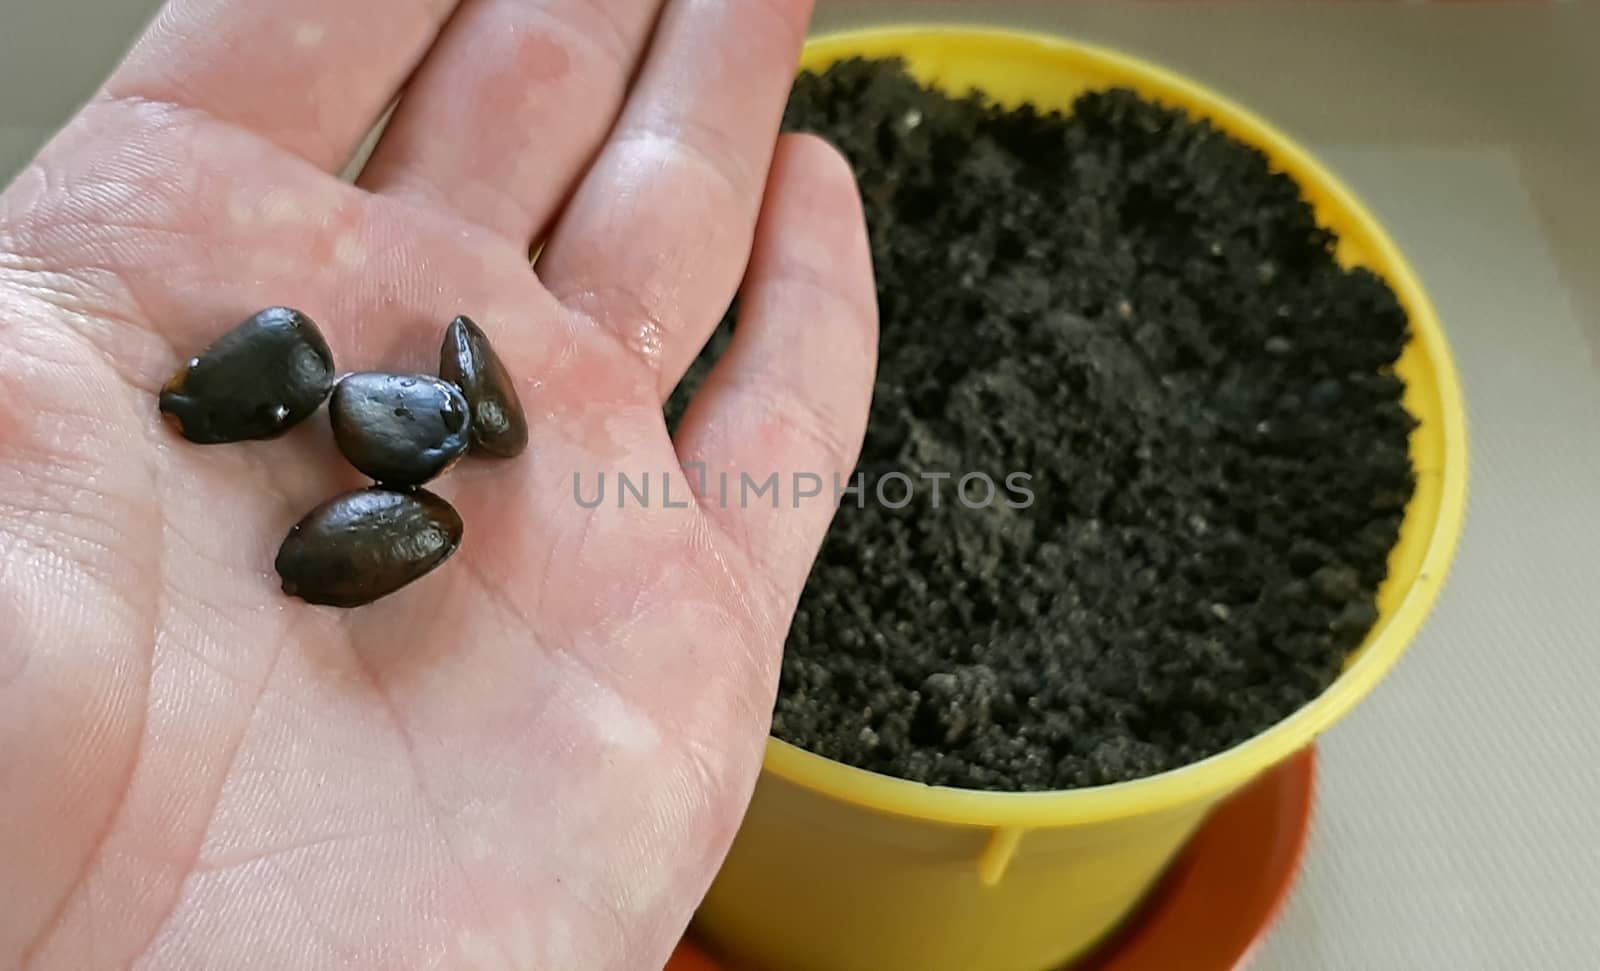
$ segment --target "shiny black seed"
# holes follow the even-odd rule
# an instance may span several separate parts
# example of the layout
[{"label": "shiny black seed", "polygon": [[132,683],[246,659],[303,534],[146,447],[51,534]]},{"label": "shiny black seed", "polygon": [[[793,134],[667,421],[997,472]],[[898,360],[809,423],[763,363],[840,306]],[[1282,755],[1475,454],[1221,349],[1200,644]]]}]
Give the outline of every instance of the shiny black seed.
[{"label": "shiny black seed", "polygon": [[450,467],[468,449],[470,421],[467,401],[456,384],[427,375],[366,372],[347,375],[335,387],[329,409],[332,427],[339,449],[356,468],[381,483],[396,486],[422,485]]},{"label": "shiny black seed", "polygon": [[314,322],[297,310],[273,306],[245,320],[186,363],[160,390],[159,409],[192,443],[211,444],[274,438],[313,413],[328,395],[333,383],[334,365],[330,349]]},{"label": "shiny black seed", "polygon": [[472,413],[472,448],[474,453],[505,458],[515,457],[525,449],[528,439],[526,418],[512,378],[482,330],[467,316],[458,316],[448,325],[440,353],[440,377],[461,387]]},{"label": "shiny black seed", "polygon": [[290,530],[274,561],[285,593],[314,604],[347,607],[360,606],[389,595],[437,568],[459,548],[464,526],[458,512],[443,499],[424,490],[405,491],[371,488],[342,494],[312,510]]}]

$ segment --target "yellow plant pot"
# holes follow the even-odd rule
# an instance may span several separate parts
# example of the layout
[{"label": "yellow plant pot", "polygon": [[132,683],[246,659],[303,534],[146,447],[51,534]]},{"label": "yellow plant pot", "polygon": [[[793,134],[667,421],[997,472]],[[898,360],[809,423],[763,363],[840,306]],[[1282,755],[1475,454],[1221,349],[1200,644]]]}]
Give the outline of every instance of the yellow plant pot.
[{"label": "yellow plant pot", "polygon": [[1283,134],[1243,109],[1190,81],[1124,55],[1044,36],[954,27],[910,27],[817,37],[807,45],[802,66],[816,70],[847,56],[903,57],[916,78],[956,94],[977,86],[1001,103],[1065,109],[1084,90],[1120,86],[1201,117],[1267,153],[1275,166],[1296,178],[1323,224],[1338,234],[1340,261],[1370,268],[1388,282],[1409,314],[1413,336],[1396,368],[1407,383],[1405,405],[1420,423],[1409,444],[1418,480],[1379,599],[1380,619],[1340,676],[1322,695],[1271,729],[1223,753],[1177,770],[1125,784],[1050,793],[993,793],[924,786],[849,767],[772,739],[751,806],[728,858],[696,918],[696,932],[736,967],[783,971],[1041,971],[1079,956],[1118,926],[1217,803],[1311,742],[1369,692],[1411,642],[1437,594],[1456,546],[1466,494],[1466,425],[1455,368],[1432,306],[1414,274],[1378,223],[1335,177]]}]

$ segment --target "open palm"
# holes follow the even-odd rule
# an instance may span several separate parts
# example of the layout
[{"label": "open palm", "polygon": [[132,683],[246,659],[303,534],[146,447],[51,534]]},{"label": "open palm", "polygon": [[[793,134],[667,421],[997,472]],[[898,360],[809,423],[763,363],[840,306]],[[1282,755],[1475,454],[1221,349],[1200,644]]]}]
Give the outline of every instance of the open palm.
[{"label": "open palm", "polygon": [[[0,968],[659,967],[726,851],[758,769],[785,628],[834,506],[830,493],[798,504],[696,498],[684,462],[751,476],[845,473],[854,461],[870,394],[875,314],[864,229],[847,166],[820,141],[775,134],[809,11],[800,0],[568,0],[173,0],[103,90],[0,198]],[[159,421],[155,392],[180,363],[244,316],[274,303],[299,307],[323,327],[340,370],[431,370],[445,322],[464,312],[486,329],[515,375],[531,427],[530,448],[516,461],[466,461],[434,486],[466,520],[463,548],[442,568],[392,597],[353,611],[311,606],[281,594],[271,562],[286,529],[314,505],[362,482],[338,456],[322,415],[273,442],[193,446]],[[738,335],[671,440],[660,407],[743,281]],[[572,480],[650,477],[649,503],[580,505]],[[334,177],[404,84],[400,104],[356,185]]]}]

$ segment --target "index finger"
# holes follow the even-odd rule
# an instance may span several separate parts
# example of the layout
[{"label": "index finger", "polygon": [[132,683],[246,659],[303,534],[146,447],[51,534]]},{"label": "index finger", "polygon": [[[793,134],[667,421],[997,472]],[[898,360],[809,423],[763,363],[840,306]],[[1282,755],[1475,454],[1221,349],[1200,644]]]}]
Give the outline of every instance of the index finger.
[{"label": "index finger", "polygon": [[331,172],[343,166],[418,63],[455,7],[458,0],[169,0],[103,88],[101,99],[143,101],[175,105],[251,131]]}]

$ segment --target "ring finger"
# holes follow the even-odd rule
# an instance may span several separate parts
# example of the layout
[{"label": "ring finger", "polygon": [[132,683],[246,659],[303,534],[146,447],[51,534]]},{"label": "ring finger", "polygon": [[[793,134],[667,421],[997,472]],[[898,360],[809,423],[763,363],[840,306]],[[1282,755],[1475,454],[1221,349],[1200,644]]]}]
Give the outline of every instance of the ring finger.
[{"label": "ring finger", "polygon": [[452,211],[523,245],[540,232],[612,125],[656,17],[661,0],[465,0],[404,92],[395,113],[358,181],[374,191],[415,198]]}]

